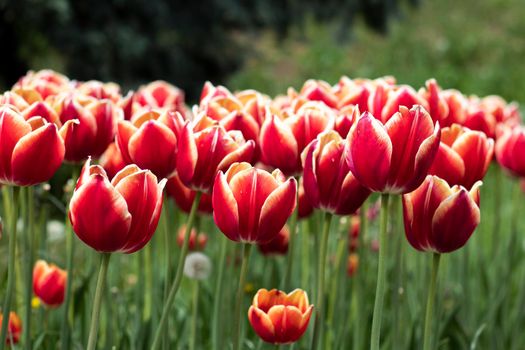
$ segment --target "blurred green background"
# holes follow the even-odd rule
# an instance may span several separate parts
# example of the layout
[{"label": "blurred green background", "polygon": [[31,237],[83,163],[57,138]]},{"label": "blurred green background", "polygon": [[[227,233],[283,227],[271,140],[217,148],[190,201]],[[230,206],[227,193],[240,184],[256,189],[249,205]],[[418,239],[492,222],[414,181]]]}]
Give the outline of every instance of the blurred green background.
[{"label": "blurred green background", "polygon": [[300,87],[306,79],[316,78],[335,83],[341,75],[372,78],[384,75],[394,75],[400,82],[419,87],[430,77],[435,77],[444,88],[456,88],[468,94],[499,94],[509,100],[525,101],[525,7],[522,0],[443,0],[439,1],[409,0],[277,0],[223,1],[205,0],[197,2],[128,0],[88,1],[53,0],[2,0],[0,4],[0,35],[3,45],[0,86],[7,88],[28,69],[54,68],[78,80],[96,79],[117,81],[127,89],[155,79],[165,79],[187,91],[189,103],[195,102],[204,81],[209,80],[216,84],[225,84],[234,89],[254,88],[272,95],[285,92],[288,86]]}]

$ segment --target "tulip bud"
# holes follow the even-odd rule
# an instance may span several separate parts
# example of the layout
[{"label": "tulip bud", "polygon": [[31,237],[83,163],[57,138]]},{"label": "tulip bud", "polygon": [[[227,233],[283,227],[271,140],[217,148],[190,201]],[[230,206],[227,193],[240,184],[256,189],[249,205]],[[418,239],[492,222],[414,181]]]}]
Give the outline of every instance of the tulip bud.
[{"label": "tulip bud", "polygon": [[364,186],[375,192],[392,193],[398,194],[411,192],[419,186],[425,178],[439,148],[440,136],[440,129],[438,123],[434,124],[429,114],[420,106],[415,106],[411,109],[402,106],[397,113],[384,124],[366,112],[361,116],[348,135],[348,142],[346,155],[349,167],[356,179]]},{"label": "tulip bud", "polygon": [[67,277],[67,272],[52,264],[48,264],[43,260],[38,260],[35,265],[33,271],[33,292],[44,304],[50,307],[57,307],[61,305],[64,300],[65,288]]},{"label": "tulip bud", "polygon": [[[12,310],[9,314],[8,326],[7,329],[6,344],[11,345],[18,343],[22,332],[22,322],[18,315],[14,312]],[[3,316],[4,315],[0,314],[0,325],[3,321]]]},{"label": "tulip bud", "polygon": [[150,240],[157,226],[161,211],[163,198],[162,192],[167,180],[163,179],[159,184],[155,175],[148,170],[142,170],[135,165],[129,165],[116,174],[110,182],[103,168],[99,166],[90,166],[90,159],[84,166],[79,178],[70,203],[69,217],[74,231],[81,240],[89,246],[99,252],[115,252],[132,253],[144,247]]},{"label": "tulip bud", "polygon": [[447,253],[458,249],[465,245],[480,221],[479,194],[480,180],[475,184],[470,191],[461,186],[456,185],[451,188],[446,181],[436,176],[429,175],[418,189],[403,196],[403,208],[405,231],[409,243],[416,249],[422,251],[432,251],[438,253]]},{"label": "tulip bud", "polygon": [[253,329],[260,338],[266,342],[274,344],[286,344],[298,341],[305,332],[308,326],[313,309],[313,305],[309,303],[307,293],[300,289],[296,289],[288,294],[275,289],[269,291],[265,289],[260,289],[254,297],[253,302],[248,311],[248,318]]},{"label": "tulip bud", "polygon": [[277,236],[296,206],[296,193],[297,189],[296,180],[292,178],[285,181],[284,175],[277,169],[271,174],[266,171],[254,168],[249,163],[234,163],[225,174],[221,171],[216,177],[212,197],[214,212],[214,220],[219,229],[231,240],[249,243],[267,243]]},{"label": "tulip bud", "polygon": [[346,143],[336,131],[328,131],[318,135],[318,137],[308,145],[303,154],[303,165],[304,171],[303,176],[305,193],[313,207],[339,215],[347,215],[355,212],[369,196],[370,191],[361,185],[356,179],[350,170],[348,164],[345,160],[344,153]]},{"label": "tulip bud", "polygon": [[525,128],[521,127],[510,128],[508,127],[503,127],[496,143],[495,150],[496,159],[502,167],[515,176],[521,177],[525,177],[525,159],[523,155],[525,151]]}]

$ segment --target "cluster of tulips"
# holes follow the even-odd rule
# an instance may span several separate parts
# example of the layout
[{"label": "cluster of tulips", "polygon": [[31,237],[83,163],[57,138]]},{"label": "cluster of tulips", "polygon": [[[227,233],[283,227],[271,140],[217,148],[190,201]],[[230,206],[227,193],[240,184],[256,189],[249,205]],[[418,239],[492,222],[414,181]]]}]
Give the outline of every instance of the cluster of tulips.
[{"label": "cluster of tulips", "polygon": [[[165,274],[166,291],[161,314],[150,345],[153,350],[169,343],[168,320],[185,274],[197,280],[208,276],[211,262],[202,252],[209,237],[195,228],[200,215],[212,214],[216,227],[231,241],[239,243],[242,250],[231,342],[234,350],[243,348],[242,325],[247,315],[251,327],[263,341],[277,345],[298,342],[312,322],[311,349],[323,348],[327,314],[325,304],[328,291],[326,276],[332,218],[349,223],[348,276],[357,273],[365,225],[378,213],[377,205],[367,209],[363,204],[375,193],[380,194],[377,281],[369,345],[372,350],[380,349],[382,312],[385,293],[389,201],[401,196],[406,239],[416,250],[432,253],[432,270],[424,325],[423,350],[433,348],[432,320],[440,256],[464,247],[480,221],[480,186],[495,153],[498,163],[514,176],[525,176],[525,158],[518,155],[525,151],[525,129],[521,127],[518,107],[496,96],[480,98],[440,88],[434,79],[417,91],[386,76],[375,80],[342,78],[334,87],[323,81],[308,80],[298,92],[291,87],[286,94],[272,98],[251,89],[232,93],[227,88],[205,83],[198,106],[186,107],[182,90],[158,80],[122,96],[119,86],[113,83],[75,81],[50,70],[30,72],[0,97],[0,180],[3,192],[4,239],[9,239],[9,263],[2,309],[0,347],[22,341],[28,349],[32,348],[30,303],[33,294],[49,308],[63,305],[63,324],[59,346],[67,350],[70,338],[74,244],[72,234],[68,235],[66,271],[41,259],[22,278],[28,286],[26,315],[22,319],[12,310],[17,246],[17,221],[24,216],[30,224],[34,187],[50,180],[64,162],[73,163],[75,185],[68,202],[69,225],[80,240],[100,254],[100,268],[94,297],[87,350],[96,349],[100,310],[110,258],[113,253],[131,254],[147,246],[163,217],[167,215],[164,191],[188,217],[178,232],[166,224],[181,248],[177,263]],[[317,256],[315,304],[309,303],[305,286],[291,284],[294,259],[288,258],[282,286],[269,285],[255,293],[249,310],[243,304],[252,245],[257,245],[261,253],[292,256],[296,237],[302,234],[297,221],[312,215],[314,209],[323,216]],[[229,346],[214,327],[214,347]],[[225,265],[227,240],[223,242],[218,266]],[[32,264],[34,249],[25,256]],[[218,291],[224,277],[220,271]]]}]

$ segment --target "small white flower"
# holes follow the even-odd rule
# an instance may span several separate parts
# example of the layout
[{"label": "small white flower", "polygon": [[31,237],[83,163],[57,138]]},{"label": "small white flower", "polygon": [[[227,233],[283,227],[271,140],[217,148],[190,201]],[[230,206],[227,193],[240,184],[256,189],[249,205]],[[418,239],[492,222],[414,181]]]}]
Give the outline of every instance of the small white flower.
[{"label": "small white flower", "polygon": [[184,269],[184,274],[189,278],[193,279],[202,280],[208,278],[211,272],[211,268],[212,268],[210,259],[204,254],[200,252],[192,252],[187,255],[185,260]]}]

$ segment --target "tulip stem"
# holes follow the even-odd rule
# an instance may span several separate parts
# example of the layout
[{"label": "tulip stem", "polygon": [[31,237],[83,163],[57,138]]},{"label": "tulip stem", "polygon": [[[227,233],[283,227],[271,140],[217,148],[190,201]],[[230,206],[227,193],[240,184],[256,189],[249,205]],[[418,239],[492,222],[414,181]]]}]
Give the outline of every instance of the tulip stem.
[{"label": "tulip stem", "polygon": [[363,325],[365,317],[365,310],[363,296],[363,291],[366,290],[364,285],[366,281],[365,277],[367,264],[366,265],[367,242],[366,238],[368,225],[368,219],[367,215],[368,207],[368,199],[362,205],[359,212],[360,220],[357,251],[358,252],[359,262],[358,270],[352,282],[352,298],[355,304],[354,313],[355,317],[353,327],[353,349],[363,349]]},{"label": "tulip stem", "polygon": [[199,281],[200,280],[196,279],[194,281],[194,285],[192,299],[192,315],[191,334],[189,350],[196,350],[197,334],[198,309],[199,287]]},{"label": "tulip stem", "polygon": [[[224,273],[224,269],[226,258],[226,254],[228,246],[228,239],[223,235],[219,235],[219,240],[221,240],[220,253],[218,271],[215,292],[214,294],[217,301],[222,301],[222,294],[223,290],[222,285]],[[220,341],[219,337],[220,333],[220,324],[221,326],[220,318],[221,308],[222,302],[215,302],[213,308],[213,326],[212,330],[213,348],[215,350],[220,350]]]},{"label": "tulip stem", "polygon": [[26,273],[25,280],[26,284],[25,289],[25,313],[24,336],[24,345],[27,350],[31,350],[31,306],[33,279],[33,274],[34,244],[34,196],[33,187],[29,186],[26,191],[27,209],[27,219],[26,223],[27,243],[26,269],[25,272]]},{"label": "tulip stem", "polygon": [[99,273],[95,293],[90,329],[88,341],[87,350],[94,350],[96,347],[98,330],[99,328],[99,319],[102,299],[104,292],[108,267],[111,255],[110,253],[101,253],[101,259]]},{"label": "tulip stem", "polygon": [[16,226],[17,216],[16,212],[17,208],[16,198],[13,187],[4,185],[2,188],[4,207],[4,215],[6,219],[7,230],[10,233],[9,238],[9,245],[7,287],[5,293],[5,297],[2,310],[3,316],[0,335],[0,350],[4,350],[6,343],[6,339],[8,331],[9,315],[10,314],[11,302],[14,287],[15,277],[15,267],[16,245]]},{"label": "tulip stem", "polygon": [[387,240],[388,208],[389,210],[389,194],[384,192],[381,196],[381,204],[379,242],[378,267],[376,291],[372,323],[370,350],[380,350],[380,335],[384,298],[385,290],[386,274]]},{"label": "tulip stem", "polygon": [[313,336],[311,345],[311,349],[313,350],[317,349],[318,345],[322,338],[323,328],[323,323],[324,319],[323,315],[325,276],[326,261],[328,244],[328,239],[330,230],[330,226],[333,215],[329,212],[325,212],[324,215],[322,236],[319,248],[319,255],[317,277],[317,290],[316,313]]},{"label": "tulip stem", "polygon": [[[290,231],[288,245],[288,252],[287,263],[284,278],[284,286],[283,290],[287,290],[291,289],[291,277],[293,274],[294,250],[294,244],[296,236],[297,225],[298,213],[298,205],[297,203],[296,207],[292,213],[290,220],[290,227],[289,225]],[[299,191],[297,191],[297,202],[298,203],[298,195]]]},{"label": "tulip stem", "polygon": [[168,315],[178,290],[182,281],[183,273],[182,274],[186,255],[188,251],[189,239],[193,224],[194,223],[201,196],[201,192],[196,192],[196,194],[189,215],[187,219],[186,228],[183,245],[180,254],[175,277],[171,286],[170,291],[164,305],[160,321],[156,330],[151,349],[155,350],[159,348],[161,342],[162,334],[166,326],[168,319]]},{"label": "tulip stem", "polygon": [[437,280],[439,266],[441,254],[439,253],[433,253],[433,258],[432,269],[427,301],[425,321],[423,341],[423,350],[430,350],[432,347],[432,335],[431,328],[433,316],[433,312],[435,300]]},{"label": "tulip stem", "polygon": [[[64,303],[63,306],[63,313],[61,321],[61,334],[60,339],[61,345],[61,349],[69,349],[70,334],[69,314],[72,296],[73,267],[74,261],[74,237],[70,220],[69,219],[69,207],[66,212],[65,225],[66,252],[67,256],[66,266],[67,274]],[[78,169],[76,166],[73,168],[71,180],[75,181],[78,177]],[[73,191],[71,188],[71,195]]]},{"label": "tulip stem", "polygon": [[233,341],[233,350],[239,350],[241,341],[241,324],[240,320],[242,309],[244,288],[246,283],[246,279],[250,254],[251,250],[251,245],[247,243],[242,245],[242,259],[239,282],[237,294],[236,307],[234,316]]}]

